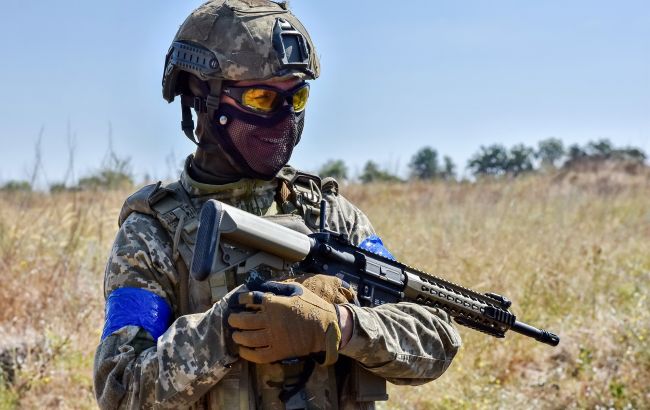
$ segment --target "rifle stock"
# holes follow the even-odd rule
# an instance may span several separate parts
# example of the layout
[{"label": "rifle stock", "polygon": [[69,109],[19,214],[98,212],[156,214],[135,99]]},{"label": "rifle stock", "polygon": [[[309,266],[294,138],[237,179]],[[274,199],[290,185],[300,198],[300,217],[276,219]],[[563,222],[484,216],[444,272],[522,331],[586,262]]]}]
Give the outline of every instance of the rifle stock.
[{"label": "rifle stock", "polygon": [[349,283],[356,290],[361,306],[371,306],[406,301],[442,309],[459,324],[502,339],[508,329],[552,346],[559,344],[559,336],[519,321],[509,309],[511,301],[494,293],[480,293],[352,245],[345,236],[325,230],[309,235],[300,233],[214,200],[210,200],[204,206],[201,213],[191,272],[195,279],[204,280],[211,274],[225,274],[226,270],[234,268],[240,273],[245,273],[262,266],[283,270],[296,269],[301,272],[322,273],[336,276]]}]

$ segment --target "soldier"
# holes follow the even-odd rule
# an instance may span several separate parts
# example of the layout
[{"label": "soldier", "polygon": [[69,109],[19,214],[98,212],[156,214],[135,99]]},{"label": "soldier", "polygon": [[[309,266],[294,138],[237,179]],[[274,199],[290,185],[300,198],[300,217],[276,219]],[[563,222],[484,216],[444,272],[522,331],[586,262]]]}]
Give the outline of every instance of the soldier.
[{"label": "soldier", "polygon": [[[187,273],[197,229],[197,212],[206,200],[215,199],[305,232],[317,231],[319,223],[319,203],[322,198],[327,204],[326,227],[348,235],[351,243],[387,254],[366,216],[339,194],[338,184],[285,166],[301,137],[310,81],[319,76],[319,65],[314,46],[305,28],[283,3],[260,0],[211,0],[193,11],[180,28],[167,55],[163,78],[163,97],[170,102],[180,95],[183,131],[198,147],[187,159],[179,182],[146,186],[127,199],[120,214],[118,232],[105,271],[106,323],[95,357],[94,378],[97,400],[101,408],[313,409],[373,408],[375,400],[387,400],[385,380],[398,384],[418,385],[435,379],[446,370],[460,345],[460,338],[444,311],[408,303],[388,304],[369,309],[354,305],[354,292],[338,279],[317,274],[282,282],[261,297],[245,287],[246,278],[231,272],[198,283]],[[268,279],[283,280],[284,272],[262,272]],[[192,108],[198,119],[195,131]]]}]

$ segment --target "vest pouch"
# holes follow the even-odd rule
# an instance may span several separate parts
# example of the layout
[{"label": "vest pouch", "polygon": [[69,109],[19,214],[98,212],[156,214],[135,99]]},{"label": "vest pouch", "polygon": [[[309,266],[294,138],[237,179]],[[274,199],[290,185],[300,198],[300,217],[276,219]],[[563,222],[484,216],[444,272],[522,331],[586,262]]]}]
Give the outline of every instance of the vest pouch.
[{"label": "vest pouch", "polygon": [[351,376],[352,380],[352,387],[354,391],[354,397],[357,402],[363,402],[386,401],[389,397],[386,388],[386,380],[383,378],[372,373],[356,363],[352,367],[352,372]]}]

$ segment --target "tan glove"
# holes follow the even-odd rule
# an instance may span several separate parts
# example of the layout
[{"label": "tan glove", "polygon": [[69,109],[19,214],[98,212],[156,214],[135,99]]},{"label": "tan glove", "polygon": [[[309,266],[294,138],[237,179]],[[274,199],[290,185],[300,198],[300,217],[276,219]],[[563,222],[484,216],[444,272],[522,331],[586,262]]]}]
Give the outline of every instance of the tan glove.
[{"label": "tan glove", "polygon": [[339,278],[335,276],[320,274],[307,274],[305,275],[288,279],[282,282],[296,282],[301,284],[308,289],[328,302],[336,304],[341,304],[355,301],[356,293],[347,282],[344,282]]},{"label": "tan glove", "polygon": [[[239,306],[231,305],[233,309],[228,318],[228,324],[234,328],[232,340],[239,345],[239,355],[246,360],[257,363],[269,363],[285,359],[307,356],[313,353],[325,352],[325,358],[322,364],[329,365],[336,362],[338,355],[338,349],[341,339],[341,332],[338,321],[338,314],[335,305],[318,296],[301,284],[288,282],[265,282],[260,285],[256,285],[252,292],[239,293],[237,302]],[[236,311],[244,307],[245,311]]]}]

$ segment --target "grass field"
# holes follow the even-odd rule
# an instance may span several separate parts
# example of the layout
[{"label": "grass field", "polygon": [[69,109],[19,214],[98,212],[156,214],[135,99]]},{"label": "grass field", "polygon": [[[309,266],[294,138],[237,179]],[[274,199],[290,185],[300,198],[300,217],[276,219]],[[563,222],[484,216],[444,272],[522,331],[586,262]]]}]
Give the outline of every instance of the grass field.
[{"label": "grass field", "polygon": [[[563,340],[555,349],[512,333],[501,341],[462,327],[464,345],[448,372],[437,381],[420,387],[390,387],[387,408],[416,409],[481,409],[650,408],[650,177],[603,172],[599,173],[531,177],[473,183],[422,183],[344,187],[344,193],[368,214],[388,247],[401,261],[475,289],[503,294],[513,300],[513,310],[522,321],[557,332]],[[127,192],[103,193],[66,193],[57,195],[0,193],[0,283],[0,362],[18,361],[21,367],[13,374],[5,372],[0,385],[0,408],[95,408],[90,368],[103,321],[102,281],[104,264],[116,230],[117,213]]]}]

